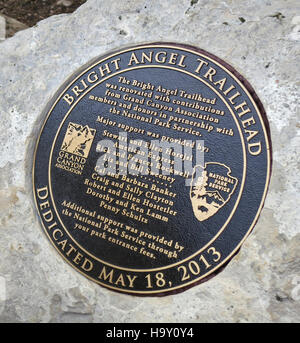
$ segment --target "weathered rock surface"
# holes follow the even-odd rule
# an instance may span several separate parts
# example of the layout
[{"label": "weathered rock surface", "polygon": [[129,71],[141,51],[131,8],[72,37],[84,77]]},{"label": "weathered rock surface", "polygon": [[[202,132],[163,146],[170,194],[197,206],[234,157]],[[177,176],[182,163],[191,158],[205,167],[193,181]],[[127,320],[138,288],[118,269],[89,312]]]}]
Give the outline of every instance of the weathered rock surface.
[{"label": "weathered rock surface", "polygon": [[[0,165],[0,322],[298,322],[300,318],[300,253],[299,166],[300,127],[299,110],[300,6],[298,0],[233,0],[165,1],[129,0],[125,1],[89,0],[73,14],[54,16],[42,21],[35,27],[19,32],[13,37],[0,43],[0,118],[1,136]],[[33,148],[42,119],[41,114],[47,102],[64,80],[79,67],[94,57],[115,48],[144,41],[175,41],[193,44],[210,52],[229,62],[249,80],[263,102],[270,122],[273,144],[273,174],[264,209],[254,230],[239,253],[218,277],[182,293],[162,298],[140,298],[115,293],[98,286],[81,275],[63,261],[44,236],[34,206],[31,188],[31,171]]]}]

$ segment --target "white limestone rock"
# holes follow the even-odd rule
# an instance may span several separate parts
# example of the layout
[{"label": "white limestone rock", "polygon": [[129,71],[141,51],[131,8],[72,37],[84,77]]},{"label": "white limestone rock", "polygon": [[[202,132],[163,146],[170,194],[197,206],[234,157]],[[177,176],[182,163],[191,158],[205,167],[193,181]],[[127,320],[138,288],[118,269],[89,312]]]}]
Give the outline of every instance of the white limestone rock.
[{"label": "white limestone rock", "polygon": [[[1,130],[0,175],[0,322],[298,322],[300,317],[300,270],[299,151],[299,53],[299,0],[293,0],[233,0],[165,1],[129,0],[125,1],[89,0],[73,14],[54,16],[42,21],[32,28],[19,32],[13,37],[0,43],[0,124]],[[246,241],[240,252],[218,276],[183,293],[162,298],[141,298],[112,292],[93,283],[64,263],[43,234],[34,206],[31,188],[31,169],[34,145],[42,120],[41,113],[47,102],[64,80],[79,67],[94,57],[116,48],[146,41],[172,41],[192,44],[208,51],[229,62],[249,80],[263,102],[270,122],[273,144],[273,175],[265,207],[253,232]]]}]

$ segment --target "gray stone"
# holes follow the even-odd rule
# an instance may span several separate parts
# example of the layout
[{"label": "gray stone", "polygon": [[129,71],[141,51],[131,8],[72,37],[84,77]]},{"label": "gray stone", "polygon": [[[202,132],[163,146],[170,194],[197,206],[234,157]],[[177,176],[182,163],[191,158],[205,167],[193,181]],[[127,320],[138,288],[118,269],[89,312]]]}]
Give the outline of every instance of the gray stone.
[{"label": "gray stone", "polygon": [[6,38],[11,37],[17,32],[25,29],[29,27],[28,26],[13,18],[9,17],[5,15],[2,15],[6,22],[6,34],[5,36]]},{"label": "gray stone", "polygon": [[[300,271],[299,148],[300,144],[299,95],[299,59],[300,51],[299,28],[299,0],[245,0],[153,1],[139,0],[133,1],[89,0],[73,14],[54,16],[40,22],[37,26],[20,32],[0,44],[0,120],[1,124],[0,179],[0,322],[298,322],[300,318]],[[31,188],[31,171],[33,148],[42,119],[41,114],[47,102],[64,80],[79,67],[94,57],[116,48],[146,41],[175,41],[192,44],[208,51],[229,62],[249,80],[263,102],[271,125],[274,164],[272,178],[264,209],[253,232],[228,266],[215,278],[180,294],[161,298],[143,298],[115,293],[98,286],[81,275],[63,261],[44,236],[34,207]]]},{"label": "gray stone", "polygon": [[0,41],[1,41],[5,40],[6,36],[6,22],[4,17],[2,16],[0,16]]},{"label": "gray stone", "polygon": [[9,37],[11,37],[17,32],[25,29],[29,27],[15,19],[2,14],[0,16],[0,41],[2,41]]},{"label": "gray stone", "polygon": [[60,0],[56,2],[58,3],[56,4],[61,5],[67,7],[71,6],[72,5],[72,1],[66,0]]}]

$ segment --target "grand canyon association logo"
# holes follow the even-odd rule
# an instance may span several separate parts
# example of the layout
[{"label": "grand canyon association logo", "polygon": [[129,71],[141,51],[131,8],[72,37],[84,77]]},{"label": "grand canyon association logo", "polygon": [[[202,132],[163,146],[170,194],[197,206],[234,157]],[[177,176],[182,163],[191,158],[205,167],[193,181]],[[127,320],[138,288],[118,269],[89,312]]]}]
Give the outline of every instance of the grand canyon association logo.
[{"label": "grand canyon association logo", "polygon": [[87,125],[85,126],[71,122],[69,122],[68,127],[65,134],[56,162],[55,167],[66,170],[75,174],[81,175],[92,145],[96,132],[96,130],[91,128]]},{"label": "grand canyon association logo", "polygon": [[83,126],[82,125],[70,122],[67,129],[61,148],[61,150],[66,151],[73,154],[87,158],[94,138],[95,136],[96,130],[88,127],[87,125]]},{"label": "grand canyon association logo", "polygon": [[213,162],[207,162],[204,167],[200,165],[194,167],[192,182],[190,189],[190,197],[195,217],[200,221],[203,221],[211,217],[219,211],[230,199],[236,188],[238,181],[237,177],[231,176],[231,169],[224,164]]}]

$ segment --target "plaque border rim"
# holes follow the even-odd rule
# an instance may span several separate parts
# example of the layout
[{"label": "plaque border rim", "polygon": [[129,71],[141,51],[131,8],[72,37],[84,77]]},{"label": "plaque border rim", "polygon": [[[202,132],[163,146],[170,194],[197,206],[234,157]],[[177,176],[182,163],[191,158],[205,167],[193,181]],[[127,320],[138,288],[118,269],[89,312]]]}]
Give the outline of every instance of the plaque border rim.
[{"label": "plaque border rim", "polygon": [[[264,189],[258,209],[252,222],[239,244],[235,247],[228,256],[213,268],[201,276],[179,286],[151,291],[142,291],[118,288],[109,285],[95,279],[82,271],[71,263],[55,245],[48,234],[43,221],[41,217],[36,197],[34,177],[35,173],[36,154],[40,139],[42,133],[52,110],[58,101],[57,98],[61,93],[61,89],[66,85],[70,83],[73,73],[65,78],[58,90],[51,96],[43,110],[39,125],[40,125],[39,133],[35,144],[32,165],[32,181],[34,202],[44,231],[48,237],[53,246],[67,263],[74,269],[92,281],[101,285],[104,287],[117,292],[139,296],[161,296],[182,292],[189,288],[197,285],[209,279],[222,271],[232,258],[239,250],[252,231],[257,222],[262,211],[270,184],[272,169],[272,146],[269,122],[263,105],[253,87],[237,69],[219,57],[207,51],[187,43],[188,44],[173,42],[150,42],[131,45],[126,45],[118,49],[113,49],[106,53],[90,60],[82,66],[74,71],[79,73],[76,79],[72,79],[72,83],[74,82],[84,74],[88,65],[92,68],[100,62],[99,58],[105,59],[126,51],[141,48],[154,47],[161,46],[167,48],[173,48],[188,51],[200,55],[204,55],[204,57],[217,65],[224,70],[238,83],[248,96],[258,115],[264,135],[266,147],[267,162],[266,175],[266,180],[264,185]],[[65,92],[68,87],[64,87]]]}]

